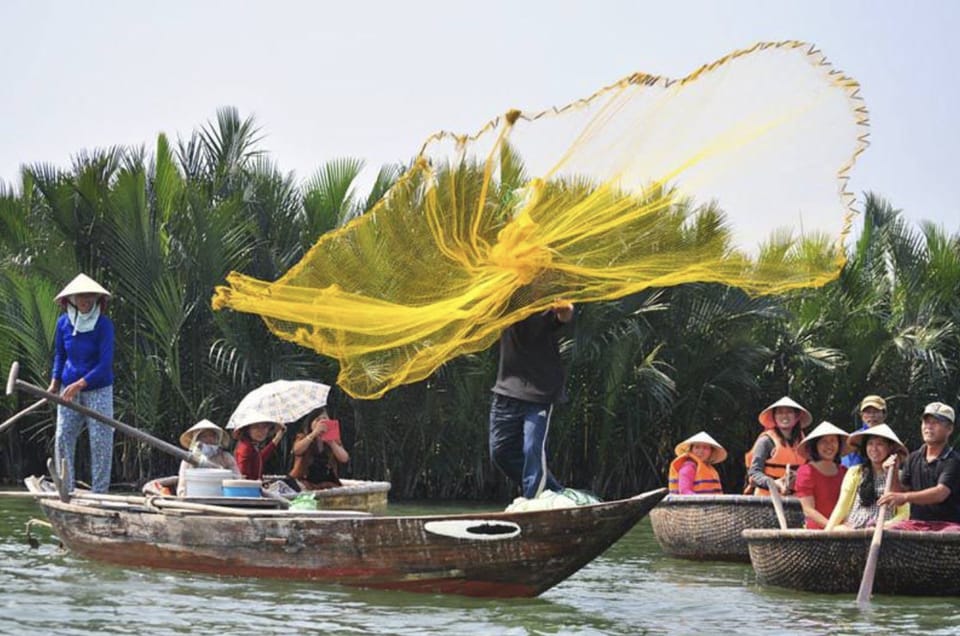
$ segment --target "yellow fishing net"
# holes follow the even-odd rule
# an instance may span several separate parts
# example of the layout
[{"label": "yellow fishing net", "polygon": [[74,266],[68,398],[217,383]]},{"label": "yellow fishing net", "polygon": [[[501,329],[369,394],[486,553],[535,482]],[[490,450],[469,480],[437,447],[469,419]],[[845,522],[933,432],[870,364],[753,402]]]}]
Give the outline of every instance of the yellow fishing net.
[{"label": "yellow fishing net", "polygon": [[792,41],[762,44],[730,54],[678,81],[637,73],[567,106],[539,112],[509,111],[471,136],[440,132],[427,139],[416,161],[374,209],[321,238],[298,264],[273,284],[234,273],[214,292],[213,307],[260,314],[274,334],[340,360],[339,384],[355,397],[374,398],[401,384],[423,379],[455,356],[488,348],[507,326],[562,299],[580,303],[614,299],[650,287],[696,282],[724,283],[762,294],[824,284],[836,276],[844,260],[843,240],[849,228],[853,198],[845,187],[852,162],[866,145],[867,117],[855,81],[833,69],[812,45]]}]

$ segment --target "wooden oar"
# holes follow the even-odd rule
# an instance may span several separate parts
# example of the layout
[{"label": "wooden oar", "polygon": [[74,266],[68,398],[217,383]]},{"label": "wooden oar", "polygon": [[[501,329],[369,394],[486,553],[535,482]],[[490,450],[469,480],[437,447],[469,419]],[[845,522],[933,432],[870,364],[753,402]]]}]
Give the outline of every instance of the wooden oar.
[{"label": "wooden oar", "polygon": [[[888,506],[881,506],[877,516],[876,523],[857,597],[857,603],[861,608],[868,604],[870,599],[876,574],[876,570],[883,533],[883,527]],[[884,493],[891,493],[894,465],[887,469]]]},{"label": "wooden oar", "polygon": [[42,398],[31,405],[15,414],[0,424],[0,435],[19,420],[19,419],[37,409],[47,402],[46,398]]},{"label": "wooden oar", "polygon": [[780,492],[776,484],[773,484],[769,490],[771,498],[781,529],[785,531],[788,527]]},{"label": "wooden oar", "polygon": [[221,468],[204,457],[193,454],[131,426],[70,400],[65,399],[59,395],[52,393],[18,378],[19,362],[12,362],[6,388],[7,395],[12,394],[15,388],[32,395],[74,410],[82,414],[104,423],[123,433],[135,438],[160,451],[199,467]]}]

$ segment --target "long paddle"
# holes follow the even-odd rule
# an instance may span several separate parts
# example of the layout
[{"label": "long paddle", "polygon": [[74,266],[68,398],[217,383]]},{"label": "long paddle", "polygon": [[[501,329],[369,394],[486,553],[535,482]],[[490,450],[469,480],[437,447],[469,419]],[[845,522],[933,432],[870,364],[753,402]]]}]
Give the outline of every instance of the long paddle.
[{"label": "long paddle", "polygon": [[47,391],[37,386],[21,380],[17,377],[19,372],[19,362],[12,362],[6,386],[6,394],[12,394],[15,388],[37,397],[41,397],[48,401],[70,408],[86,416],[91,417],[143,442],[159,451],[164,452],[198,467],[221,468],[204,457],[193,454],[131,426],[75,402],[65,399],[59,395]]},{"label": "long paddle", "polygon": [[769,490],[771,498],[781,529],[785,531],[788,527],[780,492],[776,484],[773,484]]},{"label": "long paddle", "polygon": [[35,410],[47,402],[46,398],[43,398],[15,414],[0,424],[0,435],[21,418],[26,415]]},{"label": "long paddle", "polygon": [[[875,578],[877,564],[883,533],[883,527],[888,506],[882,506],[878,512],[876,523],[857,597],[857,603],[861,608],[869,603]],[[894,466],[887,469],[885,480],[884,494],[890,492],[892,487]],[[867,478],[866,474],[863,478]]]}]

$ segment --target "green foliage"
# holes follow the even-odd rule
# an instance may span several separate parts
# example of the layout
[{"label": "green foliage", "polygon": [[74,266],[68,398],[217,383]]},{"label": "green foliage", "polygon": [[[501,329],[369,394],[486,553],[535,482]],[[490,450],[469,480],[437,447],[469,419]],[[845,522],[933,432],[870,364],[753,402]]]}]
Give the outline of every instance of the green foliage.
[{"label": "green foliage", "polygon": [[[334,381],[337,363],[273,337],[257,316],[210,311],[211,292],[232,269],[272,281],[298,261],[320,236],[371,210],[397,180],[401,166],[384,166],[365,193],[357,186],[364,162],[351,158],[329,160],[302,184],[278,169],[260,148],[257,123],[228,108],[194,134],[173,144],[161,134],[151,155],[142,149],[114,148],[79,153],[68,170],[42,164],[26,167],[16,188],[0,183],[0,365],[19,359],[24,378],[45,387],[49,381],[53,328],[59,312],[52,296],[80,270],[92,275],[115,294],[109,310],[117,326],[115,410],[119,419],[171,441],[202,416],[224,424],[241,396],[256,385],[279,378]],[[758,434],[757,412],[787,392],[815,415],[851,430],[857,401],[868,392],[887,396],[892,424],[910,446],[918,445],[918,413],[930,399],[960,402],[960,237],[928,224],[913,229],[886,201],[868,194],[860,233],[836,282],[781,297],[757,297],[713,284],[648,290],[617,301],[579,307],[575,327],[566,331],[561,349],[569,367],[568,401],[556,408],[550,438],[550,466],[563,483],[612,497],[662,485],[676,442],[705,429],[726,446],[732,456],[721,468],[727,492],[735,492],[742,481],[740,458]],[[344,401],[338,407],[355,477],[392,480],[394,497],[507,498],[514,489],[491,465],[487,455],[487,418],[497,359],[493,349],[452,360],[426,381],[398,388],[377,401]],[[679,201],[656,219],[672,231],[659,233],[661,244],[725,250],[728,239],[722,210]],[[11,480],[39,470],[52,445],[53,411],[40,409],[10,433],[0,460],[0,474]],[[118,435],[115,480],[135,483],[176,470],[174,461]],[[488,201],[507,212],[516,205],[528,178],[521,158],[505,147]],[[448,197],[476,198],[481,166],[463,164],[441,174],[438,206]],[[828,243],[823,237],[809,237],[790,251],[782,237],[768,244],[763,258],[779,263],[794,253],[823,254]],[[415,178],[393,190],[384,208],[416,210],[423,204],[423,183]],[[356,259],[344,268],[376,267],[377,245],[355,245]],[[550,184],[544,196],[561,198],[589,183]],[[27,404],[23,396],[0,399],[4,417]],[[429,232],[415,212],[409,218],[409,232]],[[284,470],[282,453],[270,470]]]}]

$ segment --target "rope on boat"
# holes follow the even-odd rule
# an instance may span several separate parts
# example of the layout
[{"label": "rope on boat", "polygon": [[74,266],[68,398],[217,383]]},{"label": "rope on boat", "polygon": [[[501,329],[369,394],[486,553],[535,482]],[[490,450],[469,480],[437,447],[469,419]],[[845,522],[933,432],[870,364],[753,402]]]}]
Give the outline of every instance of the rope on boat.
[{"label": "rope on boat", "polygon": [[32,535],[31,530],[32,526],[37,525],[44,527],[52,531],[53,529],[52,525],[47,521],[35,518],[31,518],[26,523],[26,538],[27,542],[32,549],[35,549],[39,547],[39,541]]}]

